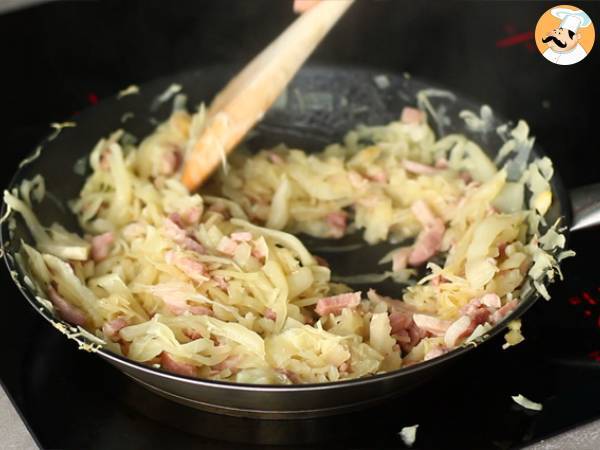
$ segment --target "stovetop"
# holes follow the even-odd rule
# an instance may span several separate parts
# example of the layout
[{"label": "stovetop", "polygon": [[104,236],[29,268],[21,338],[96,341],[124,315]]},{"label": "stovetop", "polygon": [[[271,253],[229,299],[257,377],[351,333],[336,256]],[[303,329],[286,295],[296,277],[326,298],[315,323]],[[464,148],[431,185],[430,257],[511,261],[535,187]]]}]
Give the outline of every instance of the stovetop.
[{"label": "stovetop", "polygon": [[[300,421],[263,421],[230,418],[192,410],[150,394],[94,355],[82,352],[40,318],[17,292],[5,270],[1,270],[4,312],[0,317],[0,342],[4,342],[0,379],[36,440],[44,448],[244,448],[286,444],[296,448],[403,448],[398,432],[405,426],[419,424],[415,449],[519,447],[577,427],[600,417],[600,279],[596,272],[600,235],[597,229],[572,234],[570,245],[579,255],[564,264],[565,281],[551,288],[552,301],[540,301],[524,316],[525,343],[504,351],[498,338],[461,359],[441,377],[406,395],[361,412],[334,417]],[[129,84],[188,69],[224,62],[243,63],[292,19],[289,2],[281,0],[247,1],[166,2],[153,1],[110,1],[58,2],[0,16],[0,42],[4,43],[2,79],[5,86],[1,110],[2,185],[6,184],[19,161],[48,130],[48,123],[62,120]],[[596,48],[582,63],[572,67],[553,66],[536,53],[528,36],[540,14],[554,4],[543,2],[412,2],[361,0],[347,15],[313,59],[320,62],[375,66],[387,71],[406,72],[427,78],[493,105],[507,117],[525,118],[569,188],[598,180],[600,134],[591,132],[600,96],[597,79],[600,50]],[[541,413],[524,410],[510,399],[518,393],[545,405]],[[600,24],[600,4],[584,3],[580,5]]]}]

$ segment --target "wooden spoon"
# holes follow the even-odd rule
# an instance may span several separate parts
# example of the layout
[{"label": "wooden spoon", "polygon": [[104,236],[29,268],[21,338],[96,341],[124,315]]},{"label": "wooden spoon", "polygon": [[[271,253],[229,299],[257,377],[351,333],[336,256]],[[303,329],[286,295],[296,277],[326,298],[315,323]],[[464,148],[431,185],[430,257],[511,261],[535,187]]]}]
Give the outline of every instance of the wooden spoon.
[{"label": "wooden spoon", "polygon": [[327,0],[319,3],[296,19],[286,30],[256,57],[216,96],[209,109],[205,127],[187,156],[183,170],[183,182],[190,191],[197,189],[218,166],[228,153],[232,151],[245,135],[264,115],[308,57],[327,33],[355,0]]}]

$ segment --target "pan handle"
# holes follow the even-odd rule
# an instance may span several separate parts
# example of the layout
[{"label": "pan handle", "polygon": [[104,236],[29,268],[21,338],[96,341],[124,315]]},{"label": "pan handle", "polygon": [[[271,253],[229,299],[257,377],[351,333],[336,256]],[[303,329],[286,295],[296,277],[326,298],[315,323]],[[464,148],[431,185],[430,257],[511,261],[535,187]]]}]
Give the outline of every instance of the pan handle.
[{"label": "pan handle", "polygon": [[600,224],[600,183],[597,183],[576,188],[570,191],[571,204],[572,204],[573,219],[570,230],[573,231],[589,228]]}]

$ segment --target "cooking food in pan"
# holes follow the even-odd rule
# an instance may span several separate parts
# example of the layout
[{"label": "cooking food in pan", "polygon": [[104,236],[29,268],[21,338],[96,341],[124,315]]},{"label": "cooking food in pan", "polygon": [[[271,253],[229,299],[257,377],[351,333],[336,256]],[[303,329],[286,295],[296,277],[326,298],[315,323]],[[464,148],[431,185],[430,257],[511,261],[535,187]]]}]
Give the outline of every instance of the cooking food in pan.
[{"label": "cooking food in pan", "polygon": [[[178,375],[235,382],[273,384],[319,383],[371,376],[433,359],[475,340],[509,315],[533,289],[548,298],[544,283],[559,273],[558,262],[569,254],[558,222],[538,231],[553,200],[550,185],[553,169],[547,157],[526,162],[532,142],[525,122],[503,130],[506,142],[493,162],[477,144],[459,133],[437,138],[422,109],[405,108],[396,121],[378,126],[360,126],[316,155],[282,145],[251,154],[241,151],[232,156],[208,187],[190,194],[180,181],[181,164],[204,124],[204,108],[192,114],[180,109],[139,143],[121,129],[100,140],[89,156],[90,173],[78,197],[68,204],[84,233],[79,235],[36,215],[36,203],[45,196],[44,178],[37,176],[4,195],[5,203],[25,220],[35,240],[35,247],[22,243],[22,257],[30,271],[29,283],[37,288],[40,302],[64,320],[100,338],[107,348],[126,357]],[[358,290],[351,277],[339,283],[324,259],[306,249],[301,236],[337,239],[360,232],[366,246],[386,241],[398,244],[380,261],[375,278],[393,280],[399,287],[395,299],[368,288]],[[506,346],[520,342],[519,321],[513,321]],[[481,126],[485,118],[466,111],[462,117],[473,127]]]}]

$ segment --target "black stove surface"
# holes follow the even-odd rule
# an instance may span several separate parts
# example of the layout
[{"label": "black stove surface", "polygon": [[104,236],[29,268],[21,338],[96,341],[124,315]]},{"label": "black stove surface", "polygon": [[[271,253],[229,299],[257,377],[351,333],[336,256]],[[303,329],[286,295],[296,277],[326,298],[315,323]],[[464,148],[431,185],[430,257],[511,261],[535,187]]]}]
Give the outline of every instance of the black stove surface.
[{"label": "black stove surface", "polygon": [[[1,271],[4,309],[0,319],[0,342],[4,342],[0,380],[42,448],[92,449],[173,448],[258,448],[283,444],[298,448],[404,448],[398,433],[404,426],[419,424],[415,448],[510,448],[541,440],[600,417],[600,283],[597,271],[598,229],[573,233],[570,245],[579,255],[564,264],[565,281],[551,288],[552,301],[540,301],[524,316],[525,343],[503,351],[500,339],[490,342],[452,366],[445,375],[411,393],[358,413],[306,421],[262,421],[232,418],[200,412],[172,403],[148,392],[92,354],[81,352],[35,313],[15,289],[5,269]],[[48,123],[61,121],[131,83],[138,83],[167,74],[221,62],[243,63],[281,30],[292,18],[288,0],[191,2],[139,1],[98,1],[58,2],[0,16],[0,32],[3,60],[1,78],[4,83],[0,145],[3,150],[2,185],[6,185],[19,160],[48,132]],[[312,59],[319,62],[375,66],[387,71],[408,72],[446,85],[492,105],[506,117],[525,118],[569,188],[598,181],[600,135],[593,132],[600,90],[597,84],[600,50],[596,47],[584,61],[573,67],[553,66],[534,51],[530,33],[542,12],[555,4],[543,2],[419,2],[359,0]],[[518,407],[510,398],[519,393],[544,405],[543,411],[535,413]],[[600,25],[600,3],[578,2],[596,23]]]}]

